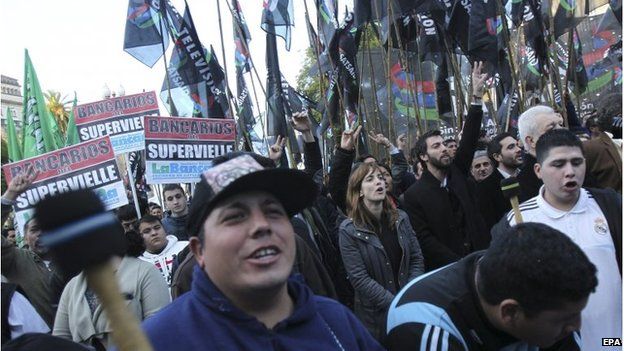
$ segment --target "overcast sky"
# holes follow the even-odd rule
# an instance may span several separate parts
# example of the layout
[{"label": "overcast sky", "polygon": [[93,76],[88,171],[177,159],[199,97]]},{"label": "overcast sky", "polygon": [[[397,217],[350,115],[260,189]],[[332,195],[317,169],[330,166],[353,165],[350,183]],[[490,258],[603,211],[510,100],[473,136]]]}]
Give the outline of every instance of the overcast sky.
[{"label": "overcast sky", "polygon": [[[113,92],[122,84],[127,94],[153,90],[159,91],[162,84],[165,70],[162,58],[151,69],[123,51],[124,31],[128,0],[95,1],[89,0],[0,0],[0,73],[18,79],[23,86],[24,49],[27,48],[36,70],[43,90],[56,90],[71,97],[76,90],[80,104],[101,100],[103,84],[107,84]],[[304,52],[308,45],[303,0],[294,0],[295,24],[290,52],[286,52],[283,39],[277,38],[282,73],[292,85],[296,85],[295,78],[303,62]],[[223,60],[219,30],[216,0],[187,0],[201,41],[207,47],[212,44],[223,67]],[[262,9],[262,0],[239,0],[252,36],[250,50],[263,85],[266,79],[265,58],[265,34],[260,28]],[[230,82],[234,82],[234,49],[232,31],[232,19],[225,0],[220,0],[225,51]],[[317,23],[313,0],[307,0],[312,23]],[[184,10],[184,0],[171,0],[181,14]],[[341,2],[341,13],[348,2],[351,7],[352,0]],[[173,45],[169,45],[168,60]],[[235,90],[235,84],[230,84],[231,89]],[[161,115],[165,113],[161,104]]]}]

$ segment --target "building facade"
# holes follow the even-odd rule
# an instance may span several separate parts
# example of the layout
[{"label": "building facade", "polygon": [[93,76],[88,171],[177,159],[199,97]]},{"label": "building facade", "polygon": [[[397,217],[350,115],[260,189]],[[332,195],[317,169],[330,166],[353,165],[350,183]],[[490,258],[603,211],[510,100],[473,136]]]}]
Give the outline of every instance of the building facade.
[{"label": "building facade", "polygon": [[4,129],[6,125],[6,118],[7,108],[11,109],[17,130],[21,129],[23,105],[22,88],[17,79],[3,75],[1,75],[1,92],[0,97],[1,125]]}]

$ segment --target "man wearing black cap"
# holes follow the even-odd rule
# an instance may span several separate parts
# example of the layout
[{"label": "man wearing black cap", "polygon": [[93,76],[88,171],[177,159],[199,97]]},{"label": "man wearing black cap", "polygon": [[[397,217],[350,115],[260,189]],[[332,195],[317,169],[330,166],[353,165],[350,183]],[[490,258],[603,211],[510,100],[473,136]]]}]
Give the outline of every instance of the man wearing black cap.
[{"label": "man wearing black cap", "polygon": [[144,328],[155,350],[267,350],[271,349],[298,350],[382,350],[350,311],[333,300],[313,295],[307,287],[291,275],[295,253],[295,234],[288,218],[313,202],[316,189],[311,178],[303,172],[286,169],[265,169],[249,155],[243,155],[218,165],[203,173],[195,191],[194,198],[189,214],[188,233],[199,235],[190,239],[190,247],[197,259],[191,291],[176,300],[157,315],[145,321]]}]

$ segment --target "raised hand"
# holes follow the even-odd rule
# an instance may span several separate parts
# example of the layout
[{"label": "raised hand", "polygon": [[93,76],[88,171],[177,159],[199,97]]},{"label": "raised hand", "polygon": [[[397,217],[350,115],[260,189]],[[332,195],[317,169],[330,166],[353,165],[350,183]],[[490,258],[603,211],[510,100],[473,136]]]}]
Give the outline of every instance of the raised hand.
[{"label": "raised hand", "polygon": [[314,136],[311,130],[311,123],[308,117],[307,111],[301,111],[293,113],[291,122],[293,129],[294,129],[302,133],[303,138],[306,143],[314,142]]},{"label": "raised hand", "polygon": [[376,133],[373,131],[369,131],[369,139],[373,141],[378,144],[385,146],[387,148],[391,148],[392,144],[388,138],[386,137],[381,133]]},{"label": "raised hand", "polygon": [[278,162],[282,155],[284,147],[286,143],[286,138],[279,135],[278,135],[274,144],[269,147],[269,158],[276,162]]},{"label": "raised hand", "polygon": [[8,185],[8,187],[3,196],[6,200],[15,201],[17,197],[27,190],[36,178],[39,172],[34,171],[34,167],[30,166],[12,178]]},{"label": "raised hand", "polygon": [[292,118],[292,125],[294,129],[298,131],[303,133],[309,131],[310,131],[311,127],[310,121],[309,120],[307,111],[299,111],[301,112],[297,112],[293,113]]},{"label": "raised hand", "polygon": [[407,148],[407,142],[408,144],[407,136],[405,133],[398,135],[396,141],[396,145],[399,150],[405,151]]},{"label": "raised hand", "polygon": [[473,66],[472,75],[472,80],[473,96],[480,99],[483,95],[484,87],[485,83],[488,78],[488,73],[482,73],[483,65],[483,61],[474,62]]},{"label": "raised hand", "polygon": [[354,130],[344,130],[341,137],[341,141],[340,146],[342,149],[350,151],[355,149],[355,145],[359,135],[361,131],[362,126],[360,125]]}]

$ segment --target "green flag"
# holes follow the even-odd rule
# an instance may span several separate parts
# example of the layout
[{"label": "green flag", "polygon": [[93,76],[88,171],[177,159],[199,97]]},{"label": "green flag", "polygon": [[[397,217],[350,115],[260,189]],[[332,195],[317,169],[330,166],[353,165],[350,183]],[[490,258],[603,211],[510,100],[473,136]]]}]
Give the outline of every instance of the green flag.
[{"label": "green flag", "polygon": [[7,132],[7,138],[8,150],[9,162],[14,162],[22,160],[22,152],[20,143],[18,140],[17,134],[11,109],[7,107],[7,114],[6,112],[7,120],[7,124],[6,128]]},{"label": "green flag", "polygon": [[38,79],[27,50],[25,50],[25,72],[23,102],[24,109],[23,114],[23,157],[28,158],[56,150],[64,145],[56,121],[47,108],[39,83]]},{"label": "green flag", "polygon": [[74,91],[74,98],[72,108],[70,112],[67,129],[66,134],[66,139],[65,146],[73,145],[79,143],[80,141],[75,121],[74,111],[77,104],[77,97]]}]

